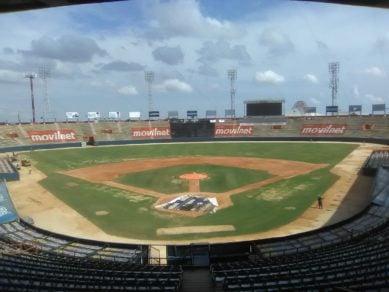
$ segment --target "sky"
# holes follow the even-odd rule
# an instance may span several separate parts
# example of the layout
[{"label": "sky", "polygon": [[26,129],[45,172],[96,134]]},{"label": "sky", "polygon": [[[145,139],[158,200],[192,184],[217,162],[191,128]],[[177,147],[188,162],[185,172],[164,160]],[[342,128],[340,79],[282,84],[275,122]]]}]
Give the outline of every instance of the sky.
[{"label": "sky", "polygon": [[[371,113],[372,104],[389,104],[389,10],[374,8],[309,2],[254,0],[132,0],[120,2],[82,5],[0,14],[0,122],[29,122],[32,118],[30,84],[26,74],[37,73],[33,81],[37,122],[51,119],[66,120],[65,112],[79,112],[81,120],[86,120],[87,112],[100,112],[103,119],[112,111],[120,111],[122,120],[128,118],[128,112],[140,112],[145,120],[149,109],[160,111],[161,118],[166,118],[169,111],[178,111],[180,118],[186,118],[186,110],[197,110],[201,119],[207,110],[217,110],[217,117],[223,117],[225,110],[231,107],[229,70],[236,70],[237,76],[234,82],[235,96],[234,105],[237,116],[245,116],[245,101],[270,99],[285,100],[284,107],[286,115],[297,101],[304,101],[307,105],[316,107],[318,112],[325,113],[325,106],[332,104],[328,63],[339,62],[339,83],[336,103],[341,111],[348,112],[348,105],[362,105],[364,115]],[[154,76],[151,86],[151,104],[144,72],[153,72]],[[48,73],[46,79],[40,73],[44,70]]]}]

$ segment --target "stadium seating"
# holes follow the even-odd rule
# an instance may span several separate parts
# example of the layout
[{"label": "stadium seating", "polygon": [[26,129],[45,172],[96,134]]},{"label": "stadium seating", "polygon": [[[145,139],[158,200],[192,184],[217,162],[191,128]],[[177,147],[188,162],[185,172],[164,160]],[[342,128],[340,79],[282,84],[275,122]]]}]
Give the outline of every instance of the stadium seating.
[{"label": "stadium seating", "polygon": [[130,246],[117,247],[116,245],[101,242],[81,241],[73,238],[60,236],[39,230],[21,221],[14,221],[0,225],[0,291],[21,291],[25,289],[34,289],[39,290],[43,289],[71,291],[87,291],[129,290],[178,291],[181,285],[182,270],[180,266],[148,265],[143,263],[144,256],[142,247]]},{"label": "stadium seating", "polygon": [[53,255],[40,252],[35,254],[31,252],[24,252],[19,249],[11,250],[8,245],[7,249],[2,248],[0,256],[0,289],[3,291],[24,291],[28,289],[42,290],[69,291],[113,291],[117,290],[136,291],[142,290],[147,291],[151,290],[156,291],[178,291],[180,287],[182,270],[176,267],[166,266],[132,265],[134,264],[95,260],[84,260],[71,257]]},{"label": "stadium seating", "polygon": [[[338,288],[362,291],[370,290],[375,291],[380,290],[385,291],[389,286],[389,245],[387,244],[389,237],[389,192],[382,190],[374,195],[386,197],[377,202],[373,199],[371,205],[363,212],[356,217],[331,227],[289,237],[257,242],[255,251],[249,261],[224,263],[218,263],[211,265],[210,269],[216,286],[220,286],[226,291],[279,290],[285,289],[298,290],[304,290],[316,289],[321,290]],[[385,178],[379,175],[378,180],[388,180],[389,173],[384,170]]]},{"label": "stadium seating", "polygon": [[[296,291],[309,290],[389,291],[389,187],[389,171],[386,167],[389,163],[388,151],[377,151],[372,154],[365,165],[376,178],[371,203],[362,213],[350,219],[325,228],[291,236],[251,242],[210,246],[208,251],[216,256],[210,258],[211,262],[210,271],[216,290],[235,291],[292,290]],[[85,240],[52,233],[35,227],[22,220],[18,219],[0,224],[0,290],[7,291],[52,290],[57,291],[97,291],[122,290],[185,291],[185,282],[183,282],[183,269],[179,264],[161,265],[149,265],[147,257],[148,245],[127,245]],[[306,118],[300,117],[277,120],[248,120],[234,121],[230,123],[244,122],[253,124],[255,137],[299,137],[301,128],[309,124],[347,124],[346,137],[387,138],[389,131],[389,119],[375,116],[339,117],[330,116]],[[149,127],[147,121],[99,121],[98,123],[82,122],[36,124],[0,125],[0,149],[20,145],[32,145],[32,142],[26,131],[66,129],[75,131],[78,141],[84,141],[85,137],[92,136],[98,141],[122,141],[131,139],[131,128]],[[167,126],[167,121],[153,121],[153,126]],[[240,254],[240,246],[244,246],[244,255]],[[250,259],[242,261],[234,261],[239,258]]]},{"label": "stadium seating", "polygon": [[362,290],[387,288],[389,283],[388,273],[389,253],[389,248],[386,242],[389,235],[389,225],[385,224],[361,235],[352,237],[329,245],[300,252],[266,257],[258,255],[254,260],[243,262],[211,265],[211,270],[216,284],[221,284],[225,290],[230,291],[236,290],[267,289],[280,289],[287,288],[297,290],[336,288],[334,287]]}]

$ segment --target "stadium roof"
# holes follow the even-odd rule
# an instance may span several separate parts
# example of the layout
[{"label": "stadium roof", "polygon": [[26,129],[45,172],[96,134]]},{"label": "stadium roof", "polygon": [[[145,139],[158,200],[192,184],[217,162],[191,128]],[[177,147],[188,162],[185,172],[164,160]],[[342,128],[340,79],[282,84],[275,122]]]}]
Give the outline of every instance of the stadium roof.
[{"label": "stadium roof", "polygon": [[[128,0],[0,0],[0,12],[8,12],[25,10],[45,8],[60,6],[72,5],[94,3],[111,2],[120,1],[130,1]],[[332,3],[354,5],[367,6],[374,7],[389,8],[389,1],[385,0],[294,0],[297,1],[304,1],[319,2]]]},{"label": "stadium roof", "polygon": [[54,7],[58,6],[75,5],[81,4],[100,3],[107,2],[124,1],[126,0],[0,0],[0,12],[10,12],[26,10],[46,8]]}]

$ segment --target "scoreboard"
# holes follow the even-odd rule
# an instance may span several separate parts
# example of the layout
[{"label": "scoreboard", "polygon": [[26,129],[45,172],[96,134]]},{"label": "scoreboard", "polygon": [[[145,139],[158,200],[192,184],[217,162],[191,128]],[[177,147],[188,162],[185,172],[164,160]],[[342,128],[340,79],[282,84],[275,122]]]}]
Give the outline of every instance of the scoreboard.
[{"label": "scoreboard", "polygon": [[246,104],[246,116],[278,116],[283,114],[283,100],[263,100],[259,101],[249,101],[245,102]]}]

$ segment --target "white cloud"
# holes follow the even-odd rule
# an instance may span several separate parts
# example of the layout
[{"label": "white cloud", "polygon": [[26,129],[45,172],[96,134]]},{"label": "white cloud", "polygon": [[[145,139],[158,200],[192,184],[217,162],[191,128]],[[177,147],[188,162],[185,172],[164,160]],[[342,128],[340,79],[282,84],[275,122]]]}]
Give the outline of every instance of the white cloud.
[{"label": "white cloud", "polygon": [[303,79],[309,82],[314,84],[318,84],[319,82],[318,78],[315,75],[311,74],[308,74],[304,75]]},{"label": "white cloud", "polygon": [[293,43],[285,33],[276,29],[269,28],[264,30],[260,36],[259,41],[259,43],[267,48],[269,54],[272,55],[276,56],[285,55],[289,53],[294,51],[294,45]]},{"label": "white cloud", "polygon": [[368,100],[369,102],[376,103],[383,103],[384,101],[385,100],[381,97],[378,97],[372,94],[365,94],[364,98]]},{"label": "white cloud", "polygon": [[204,16],[200,10],[199,1],[191,0],[175,0],[171,1],[155,1],[152,10],[156,28],[155,32],[159,34],[160,37],[175,37],[179,36],[192,37],[225,37],[232,38],[242,36],[244,30],[238,26],[226,20],[220,20],[208,16]]},{"label": "white cloud", "polygon": [[353,89],[353,93],[354,97],[359,97],[360,95],[359,89],[358,86],[354,86]]},{"label": "white cloud", "polygon": [[265,83],[276,84],[283,83],[285,80],[284,76],[281,75],[276,73],[276,72],[269,70],[262,72],[256,72],[255,80],[260,83]]},{"label": "white cloud", "polygon": [[137,89],[133,86],[129,85],[130,86],[125,86],[117,89],[117,91],[119,94],[133,96],[133,95],[137,95],[138,93]]},{"label": "white cloud", "polygon": [[163,92],[175,91],[186,92],[192,92],[193,89],[192,88],[189,84],[184,82],[177,79],[168,79],[159,84],[157,84],[153,87],[158,91]]},{"label": "white cloud", "polygon": [[163,46],[164,47],[159,47],[155,49],[152,53],[153,56],[155,60],[158,60],[166,64],[171,65],[176,65],[182,63],[183,63],[184,55],[180,46],[173,47]]},{"label": "white cloud", "polygon": [[371,67],[369,68],[368,68],[362,71],[363,74],[364,72],[364,74],[373,76],[378,77],[382,77],[386,76],[386,72],[383,70],[377,67]]},{"label": "white cloud", "polygon": [[94,87],[115,87],[115,85],[113,81],[109,80],[94,80],[90,81],[88,85]]},{"label": "white cloud", "polygon": [[199,66],[198,71],[199,74],[207,76],[214,77],[218,76],[218,73],[216,69],[206,64],[203,64]]},{"label": "white cloud", "polygon": [[88,37],[81,35],[65,35],[56,39],[49,37],[42,37],[36,40],[31,40],[31,50],[19,50],[25,56],[39,57],[64,61],[79,63],[87,62],[91,61],[94,55],[106,56],[107,52],[99,47],[96,41]]},{"label": "white cloud", "polygon": [[23,74],[19,72],[8,70],[0,69],[0,83],[14,83],[23,82],[24,74]]},{"label": "white cloud", "polygon": [[214,62],[220,60],[235,60],[239,61],[243,63],[249,63],[251,60],[251,58],[247,51],[246,47],[243,45],[232,45],[228,42],[223,40],[213,42],[209,41],[204,42],[202,46],[198,51],[200,55],[199,61],[204,62]]},{"label": "white cloud", "polygon": [[107,64],[102,65],[102,69],[116,71],[123,71],[121,72],[130,71],[140,71],[144,70],[144,66],[140,64],[133,62],[127,63],[129,62],[119,61],[114,61]]}]

